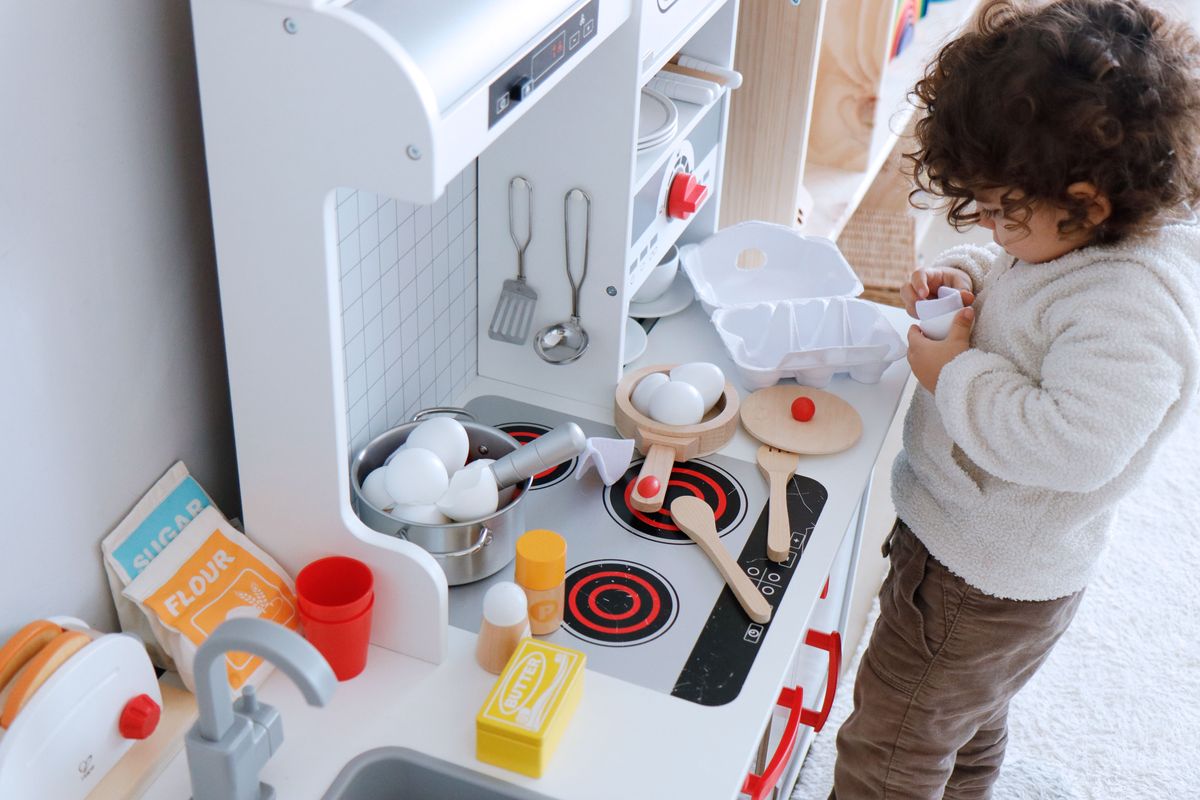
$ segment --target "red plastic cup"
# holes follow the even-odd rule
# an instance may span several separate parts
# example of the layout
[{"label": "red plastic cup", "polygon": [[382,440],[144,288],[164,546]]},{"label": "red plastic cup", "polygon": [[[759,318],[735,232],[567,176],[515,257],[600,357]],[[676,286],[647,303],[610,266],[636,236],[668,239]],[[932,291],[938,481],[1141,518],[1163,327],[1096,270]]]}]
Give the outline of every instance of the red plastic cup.
[{"label": "red plastic cup", "polygon": [[331,556],[314,561],[304,567],[296,577],[297,604],[305,638],[325,657],[339,681],[348,680],[360,674],[365,667],[370,637],[371,621],[374,599],[372,573],[367,565],[355,559],[342,556]]}]

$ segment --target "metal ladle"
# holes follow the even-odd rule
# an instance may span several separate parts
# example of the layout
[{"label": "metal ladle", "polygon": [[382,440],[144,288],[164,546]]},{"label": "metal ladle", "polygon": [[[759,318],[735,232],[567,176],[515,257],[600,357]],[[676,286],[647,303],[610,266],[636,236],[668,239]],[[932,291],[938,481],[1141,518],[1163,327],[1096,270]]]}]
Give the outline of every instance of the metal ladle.
[{"label": "metal ladle", "polygon": [[[534,348],[539,357],[551,364],[565,364],[575,361],[587,350],[589,339],[586,330],[581,326],[579,312],[579,293],[587,274],[590,245],[590,215],[592,202],[589,194],[582,189],[573,188],[564,195],[564,225],[566,272],[572,291],[572,312],[569,320],[551,324],[539,330],[534,339]],[[583,264],[579,279],[575,280],[571,267],[571,229],[569,209],[572,195],[577,193],[585,201]]]}]

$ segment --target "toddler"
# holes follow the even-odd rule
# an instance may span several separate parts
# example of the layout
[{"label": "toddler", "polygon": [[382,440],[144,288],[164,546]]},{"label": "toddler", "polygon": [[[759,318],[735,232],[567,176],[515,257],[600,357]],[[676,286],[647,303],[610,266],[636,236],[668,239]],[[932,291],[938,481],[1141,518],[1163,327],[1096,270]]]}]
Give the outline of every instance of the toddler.
[{"label": "toddler", "polygon": [[[968,31],[942,48],[914,90],[920,116],[911,161],[918,186],[946,203],[951,223],[991,229],[994,245],[954,247],[902,290],[907,310],[945,285],[962,291],[966,304],[945,341],[928,340],[915,325],[909,332],[909,362],[919,384],[904,425],[904,447],[893,468],[893,497],[899,519],[883,548],[891,566],[880,593],[881,613],[856,678],[853,712],[838,734],[834,795],[839,800],[989,797],[1003,759],[1009,701],[1037,670],[1072,619],[1107,540],[1116,504],[1139,482],[1154,455],[1191,406],[1200,387],[1200,228],[1190,210],[1200,197],[1200,48],[1190,31],[1138,0],[1061,0],[1038,3],[986,0]],[[1151,529],[1121,534],[1152,537]]]}]

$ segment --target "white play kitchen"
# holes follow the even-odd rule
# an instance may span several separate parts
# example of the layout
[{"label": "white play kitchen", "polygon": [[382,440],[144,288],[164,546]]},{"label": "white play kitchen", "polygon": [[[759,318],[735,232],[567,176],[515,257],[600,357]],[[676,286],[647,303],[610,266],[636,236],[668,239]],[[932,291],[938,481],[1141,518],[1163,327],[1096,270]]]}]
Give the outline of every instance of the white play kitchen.
[{"label": "white play kitchen", "polygon": [[[285,674],[277,671],[258,692],[286,718],[286,741],[259,774],[282,797],[763,797],[789,794],[805,751],[833,702],[871,472],[906,382],[901,313],[853,299],[863,288],[833,245],[766,222],[719,226],[730,101],[742,78],[733,68],[739,0],[193,0],[192,7],[245,528],[291,574],[324,555],[350,556],[369,565],[375,578],[371,647],[364,673],[339,685],[325,708],[310,707]],[[577,705],[538,778],[476,759],[476,719],[497,680],[474,657],[489,590],[514,578],[514,540],[529,529],[551,529],[566,542],[561,626],[534,641],[584,654]],[[468,459],[498,459],[561,430],[582,431],[570,456],[512,480],[485,513],[419,518],[378,500],[366,482],[420,425],[422,420],[455,418],[468,435]],[[147,797],[189,797],[187,761],[180,752],[150,788]],[[419,470],[386,486],[404,494],[428,474]],[[814,0],[753,0],[797,7]]]}]

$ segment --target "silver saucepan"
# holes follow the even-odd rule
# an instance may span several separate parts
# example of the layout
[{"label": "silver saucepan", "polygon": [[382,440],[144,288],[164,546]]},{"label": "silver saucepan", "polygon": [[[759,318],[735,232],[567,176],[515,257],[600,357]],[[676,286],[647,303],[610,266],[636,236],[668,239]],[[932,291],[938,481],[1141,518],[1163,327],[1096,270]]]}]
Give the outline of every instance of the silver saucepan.
[{"label": "silver saucepan", "polygon": [[468,411],[455,408],[433,408],[418,412],[410,422],[391,429],[368,442],[353,458],[350,471],[353,504],[357,514],[367,526],[382,533],[406,539],[428,551],[443,568],[449,585],[458,585],[484,579],[514,560],[516,539],[525,532],[523,499],[532,484],[530,478],[501,490],[497,512],[477,520],[439,524],[427,524],[400,520],[369,503],[362,494],[362,482],[371,471],[380,466],[403,444],[422,419],[439,413],[459,416],[468,436],[470,460],[481,458],[498,459],[521,446],[514,438],[498,429],[478,423]]}]

